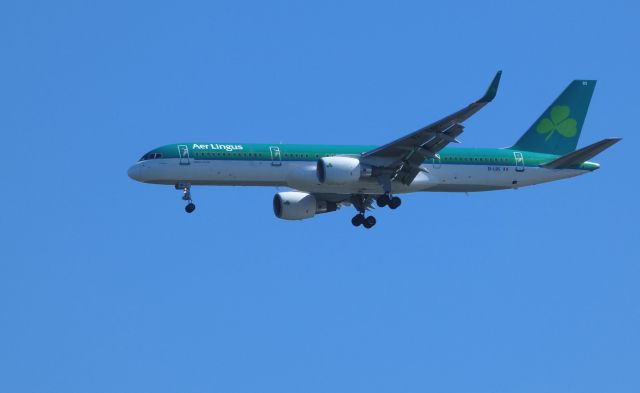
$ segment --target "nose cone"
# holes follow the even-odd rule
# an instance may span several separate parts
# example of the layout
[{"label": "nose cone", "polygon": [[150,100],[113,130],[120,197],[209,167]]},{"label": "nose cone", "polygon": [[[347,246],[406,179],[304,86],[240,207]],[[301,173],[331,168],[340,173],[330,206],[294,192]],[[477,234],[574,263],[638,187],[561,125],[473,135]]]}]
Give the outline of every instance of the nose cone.
[{"label": "nose cone", "polygon": [[142,181],[141,170],[140,165],[138,164],[134,164],[136,165],[131,166],[127,172],[129,177],[134,180],[138,181]]}]

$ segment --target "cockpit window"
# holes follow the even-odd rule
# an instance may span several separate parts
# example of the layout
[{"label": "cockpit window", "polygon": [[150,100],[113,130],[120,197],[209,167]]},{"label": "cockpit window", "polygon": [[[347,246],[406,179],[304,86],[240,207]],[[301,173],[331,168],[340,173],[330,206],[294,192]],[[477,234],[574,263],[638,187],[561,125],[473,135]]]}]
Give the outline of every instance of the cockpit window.
[{"label": "cockpit window", "polygon": [[144,161],[146,160],[162,158],[162,153],[146,153],[140,160],[140,161]]}]

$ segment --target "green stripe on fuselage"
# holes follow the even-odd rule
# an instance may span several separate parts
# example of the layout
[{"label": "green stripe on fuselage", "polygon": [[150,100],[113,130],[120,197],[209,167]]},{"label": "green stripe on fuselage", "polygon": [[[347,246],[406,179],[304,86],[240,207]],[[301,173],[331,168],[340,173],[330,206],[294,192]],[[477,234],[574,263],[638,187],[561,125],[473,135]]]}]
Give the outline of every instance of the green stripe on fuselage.
[{"label": "green stripe on fuselage", "polygon": [[[196,160],[222,160],[273,161],[272,148],[279,149],[282,162],[297,161],[315,161],[322,157],[338,155],[357,155],[374,149],[378,146],[368,145],[323,145],[301,144],[242,144],[198,143],[182,143],[167,145],[152,150],[147,154],[158,153],[162,154],[162,158],[180,158],[178,146],[187,146],[189,151],[189,158]],[[488,148],[445,148],[439,152],[441,165],[479,165],[516,166],[514,153],[519,150]],[[523,155],[525,167],[536,167],[553,160],[560,156],[534,152],[520,151]],[[586,161],[574,169],[593,170],[598,169],[600,165]],[[427,159],[424,164],[432,164],[435,159]]]}]

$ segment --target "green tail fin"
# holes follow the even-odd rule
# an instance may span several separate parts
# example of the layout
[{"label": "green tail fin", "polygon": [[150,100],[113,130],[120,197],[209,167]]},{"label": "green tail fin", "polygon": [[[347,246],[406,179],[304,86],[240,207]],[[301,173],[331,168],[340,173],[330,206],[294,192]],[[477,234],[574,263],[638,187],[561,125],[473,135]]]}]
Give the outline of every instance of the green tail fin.
[{"label": "green tail fin", "polygon": [[574,80],[545,111],[516,143],[511,149],[561,155],[575,151],[593,92],[596,84],[596,80]]}]

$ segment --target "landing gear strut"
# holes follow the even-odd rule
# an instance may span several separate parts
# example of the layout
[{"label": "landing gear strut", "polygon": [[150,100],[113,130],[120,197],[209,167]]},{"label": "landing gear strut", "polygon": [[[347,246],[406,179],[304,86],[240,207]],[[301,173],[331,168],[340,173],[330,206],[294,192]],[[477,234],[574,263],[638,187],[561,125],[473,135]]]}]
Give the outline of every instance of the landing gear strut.
[{"label": "landing gear strut", "polygon": [[190,184],[184,184],[178,183],[175,187],[177,190],[182,189],[183,193],[182,199],[185,201],[188,201],[188,203],[185,207],[185,211],[188,213],[192,213],[195,210],[196,206],[193,202],[191,196],[190,190],[191,186]]}]

